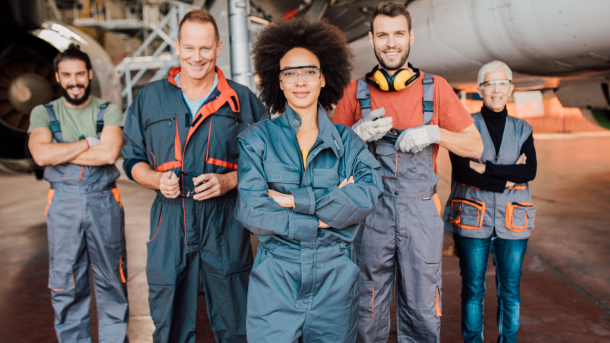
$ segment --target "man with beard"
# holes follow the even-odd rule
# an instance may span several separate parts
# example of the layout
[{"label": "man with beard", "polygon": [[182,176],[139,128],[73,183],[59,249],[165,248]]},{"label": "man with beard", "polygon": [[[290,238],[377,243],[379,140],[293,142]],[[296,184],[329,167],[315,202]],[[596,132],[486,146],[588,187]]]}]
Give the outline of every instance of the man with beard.
[{"label": "man with beard", "polygon": [[398,342],[438,342],[440,338],[441,294],[441,255],[443,235],[443,222],[440,217],[440,204],[436,192],[436,158],[439,144],[459,156],[477,158],[484,152],[481,138],[470,116],[444,78],[422,72],[408,63],[409,50],[414,40],[409,13],[404,5],[388,2],[373,8],[371,13],[369,39],[379,63],[365,78],[351,81],[335,110],[333,122],[350,126],[367,143],[382,167],[384,192],[373,213],[362,223],[363,227],[354,241],[360,272],[360,305],[358,342],[379,342],[387,340],[390,327],[390,304],[396,269]]},{"label": "man with beard", "polygon": [[234,219],[234,210],[237,198],[237,165],[239,157],[238,134],[255,122],[269,118],[263,105],[248,88],[226,79],[223,73],[216,65],[222,45],[215,19],[205,10],[193,10],[185,15],[180,23],[178,36],[175,40],[175,54],[179,57],[180,67],[170,70],[168,79],[150,83],[141,90],[128,111],[125,128],[124,169],[128,177],[144,187],[155,190],[157,194],[151,210],[151,227],[146,268],[151,314],[156,328],[153,334],[153,342],[195,342],[199,281],[203,282],[209,319],[217,342],[246,342],[246,297],[252,261],[250,234]]},{"label": "man with beard", "polygon": [[38,165],[46,166],[44,177],[51,184],[46,211],[50,261],[49,284],[52,302],[55,312],[55,329],[59,342],[91,342],[90,313],[91,294],[89,266],[93,274],[98,315],[100,342],[127,342],[128,306],[126,280],[126,257],[124,227],[124,214],[115,180],[121,175],[114,165],[123,143],[122,134],[123,119],[120,109],[115,105],[90,95],[92,75],[90,58],[75,45],[71,45],[68,49],[57,56],[54,61],[57,81],[61,85],[63,96],[48,104],[36,106],[31,113],[29,147],[34,160]]}]

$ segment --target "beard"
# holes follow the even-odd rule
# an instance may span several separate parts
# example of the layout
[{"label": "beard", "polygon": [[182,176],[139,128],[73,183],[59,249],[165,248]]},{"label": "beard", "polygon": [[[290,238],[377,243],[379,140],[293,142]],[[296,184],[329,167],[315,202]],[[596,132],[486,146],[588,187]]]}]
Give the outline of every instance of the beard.
[{"label": "beard", "polygon": [[[86,87],[82,84],[70,85],[64,88],[62,84],[61,87],[62,94],[65,100],[72,105],[77,106],[79,106],[86,102],[89,99],[91,90],[91,82],[89,82]],[[83,88],[85,89],[84,93],[81,97],[77,98],[73,98],[69,95],[68,90],[74,88]]]},{"label": "beard", "polygon": [[393,62],[387,62],[383,60],[382,55],[382,51],[378,50],[376,46],[374,49],[374,52],[379,64],[382,68],[386,70],[391,71],[397,70],[403,67],[406,63],[408,59],[410,51],[410,47],[407,43],[407,47],[405,51],[405,49],[401,49],[400,54],[400,60],[397,62],[391,63]]}]

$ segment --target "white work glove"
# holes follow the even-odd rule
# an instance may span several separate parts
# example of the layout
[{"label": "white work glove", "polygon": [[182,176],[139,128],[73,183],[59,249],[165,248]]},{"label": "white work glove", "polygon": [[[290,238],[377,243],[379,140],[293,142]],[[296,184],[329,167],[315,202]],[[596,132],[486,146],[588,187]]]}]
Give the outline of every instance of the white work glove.
[{"label": "white work glove", "polygon": [[[382,138],[392,127],[392,117],[384,118],[385,109],[382,107],[371,112],[351,127],[360,138],[366,142],[376,141]],[[380,118],[377,120],[373,119]]]},{"label": "white work glove", "polygon": [[395,144],[395,149],[404,152],[418,153],[431,144],[438,143],[441,141],[441,137],[439,127],[436,125],[424,125],[408,129],[402,132]]},{"label": "white work glove", "polygon": [[88,137],[84,138],[86,139],[89,146],[89,148],[90,148],[97,145],[101,144],[101,143],[100,139],[93,137]]}]

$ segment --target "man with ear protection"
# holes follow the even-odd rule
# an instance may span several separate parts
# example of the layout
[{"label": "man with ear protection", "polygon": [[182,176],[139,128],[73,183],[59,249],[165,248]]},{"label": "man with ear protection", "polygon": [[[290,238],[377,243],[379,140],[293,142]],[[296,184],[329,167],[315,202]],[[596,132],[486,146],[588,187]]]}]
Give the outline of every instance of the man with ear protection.
[{"label": "man with ear protection", "polygon": [[379,64],[363,78],[351,82],[334,111],[333,122],[350,126],[369,146],[382,168],[384,192],[372,214],[367,217],[354,241],[360,273],[359,278],[360,306],[359,315],[358,342],[382,342],[387,340],[390,328],[390,305],[396,269],[397,311],[397,324],[398,342],[439,342],[442,291],[441,268],[441,257],[443,234],[443,222],[440,216],[440,202],[436,193],[436,156],[440,145],[457,155],[477,159],[483,152],[481,137],[470,116],[444,78],[422,72],[408,63],[409,49],[415,39],[409,13],[404,5],[390,2],[381,4],[371,10],[369,38]]}]

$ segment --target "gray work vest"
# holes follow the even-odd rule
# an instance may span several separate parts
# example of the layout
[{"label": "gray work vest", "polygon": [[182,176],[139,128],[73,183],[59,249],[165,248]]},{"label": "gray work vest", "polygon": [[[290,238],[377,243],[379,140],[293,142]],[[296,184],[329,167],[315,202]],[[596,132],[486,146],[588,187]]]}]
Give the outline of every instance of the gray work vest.
[{"label": "gray work vest", "polygon": [[[534,223],[536,208],[532,203],[529,184],[517,184],[501,193],[486,191],[458,182],[452,177],[450,197],[447,202],[444,213],[445,232],[457,234],[464,237],[479,238],[486,238],[490,236],[495,228],[498,237],[505,239],[524,239],[529,238],[530,232],[534,227]],[[484,147],[484,151],[479,161],[483,163],[489,162],[499,165],[513,165],[519,157],[522,146],[532,132],[532,127],[523,120],[507,116],[498,156],[481,113],[472,114],[476,126],[480,132]]]},{"label": "gray work vest", "polygon": [[[396,139],[402,130],[395,130],[396,135],[387,134],[384,138],[369,144],[369,148],[380,164],[384,186],[384,196],[397,196],[409,198],[424,198],[431,201],[433,196],[436,192],[436,186],[438,179],[433,166],[433,145],[429,145],[420,152],[415,154],[408,152],[404,153],[395,148]],[[423,80],[423,125],[430,125],[433,115],[434,75],[425,73]],[[359,100],[363,117],[371,111],[371,105],[369,87],[365,77],[357,80],[356,100]]]},{"label": "gray work vest", "polygon": [[[72,192],[97,192],[110,190],[115,187],[115,181],[120,175],[120,173],[114,164],[98,166],[84,166],[68,163],[52,166],[46,166],[44,174],[44,178],[51,183],[51,188],[58,190],[68,190]],[[45,104],[44,106],[49,116],[54,143],[65,143],[62,138],[61,128],[54,110],[51,104]],[[100,105],[96,123],[96,130],[99,139],[104,125],[103,117],[106,109],[109,103],[105,103]]]}]

